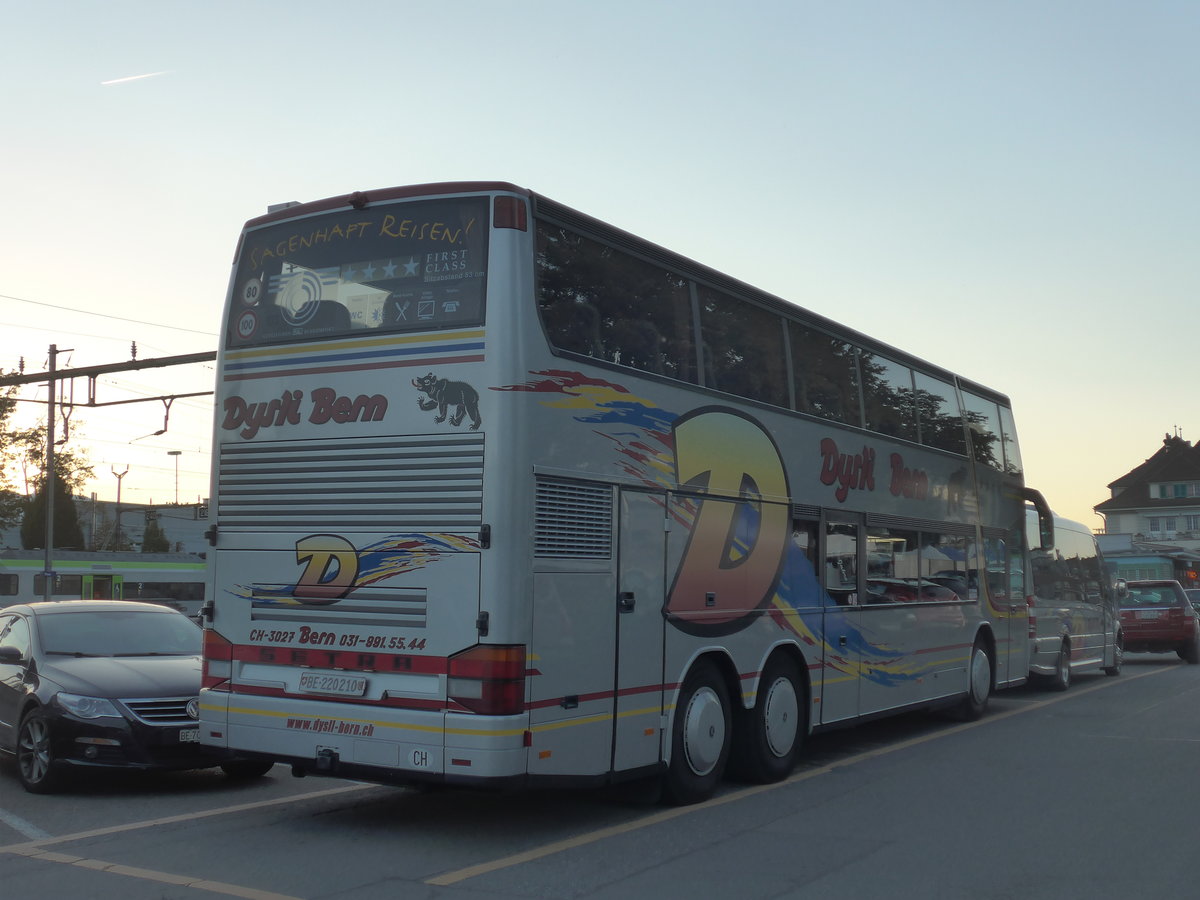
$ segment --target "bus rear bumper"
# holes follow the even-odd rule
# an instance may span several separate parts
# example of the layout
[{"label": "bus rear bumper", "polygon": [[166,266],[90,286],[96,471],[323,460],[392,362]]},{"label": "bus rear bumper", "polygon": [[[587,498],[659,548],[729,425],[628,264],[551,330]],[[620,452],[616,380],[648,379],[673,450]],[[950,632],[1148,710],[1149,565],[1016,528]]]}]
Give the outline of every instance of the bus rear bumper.
[{"label": "bus rear bumper", "polygon": [[358,706],[351,704],[208,692],[201,698],[201,742],[248,756],[271,759],[291,765],[295,774],[330,775],[383,783],[433,782],[456,783],[503,783],[524,779],[527,772],[527,715],[500,717]]}]

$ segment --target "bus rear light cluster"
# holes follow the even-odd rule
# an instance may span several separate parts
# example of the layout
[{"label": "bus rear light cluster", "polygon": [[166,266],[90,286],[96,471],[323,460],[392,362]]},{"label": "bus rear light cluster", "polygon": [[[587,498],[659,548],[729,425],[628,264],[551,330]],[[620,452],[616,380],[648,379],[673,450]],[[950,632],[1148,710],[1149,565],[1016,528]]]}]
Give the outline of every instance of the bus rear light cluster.
[{"label": "bus rear light cluster", "polygon": [[497,228],[505,228],[526,231],[528,227],[527,209],[526,202],[521,198],[505,196],[498,196],[494,198],[493,213],[493,225]]},{"label": "bus rear light cluster", "polygon": [[511,715],[523,712],[525,708],[525,685],[526,651],[524,645],[476,645],[449,658],[447,688],[448,698],[476,713],[486,715]]},{"label": "bus rear light cluster", "polygon": [[232,675],[233,644],[211,628],[204,629],[201,685],[202,689],[229,690],[229,680]]},{"label": "bus rear light cluster", "polygon": [[1028,619],[1028,637],[1032,639],[1036,638],[1037,628],[1036,603],[1034,595],[1027,595]]}]

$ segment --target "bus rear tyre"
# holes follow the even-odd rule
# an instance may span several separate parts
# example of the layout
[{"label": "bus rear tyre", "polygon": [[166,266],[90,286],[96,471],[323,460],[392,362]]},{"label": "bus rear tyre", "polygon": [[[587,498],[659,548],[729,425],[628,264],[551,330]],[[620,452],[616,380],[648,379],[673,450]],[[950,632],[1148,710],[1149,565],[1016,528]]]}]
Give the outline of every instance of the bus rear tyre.
[{"label": "bus rear tyre", "polygon": [[799,669],[794,659],[786,654],[776,653],[768,662],[763,672],[756,703],[753,709],[738,711],[735,739],[730,762],[730,770],[739,780],[766,783],[780,780],[788,776],[794,767],[807,729],[805,696]]},{"label": "bus rear tyre", "polygon": [[957,708],[957,718],[967,722],[979,719],[986,709],[991,690],[992,672],[992,662],[986,646],[981,639],[977,639],[972,649],[968,669],[968,679],[967,692]]},{"label": "bus rear tyre", "polygon": [[720,782],[727,764],[731,741],[730,702],[726,685],[716,667],[708,660],[701,660],[692,668],[681,687],[672,724],[671,758],[663,782],[665,799],[674,804],[682,805],[700,802],[712,796]]}]

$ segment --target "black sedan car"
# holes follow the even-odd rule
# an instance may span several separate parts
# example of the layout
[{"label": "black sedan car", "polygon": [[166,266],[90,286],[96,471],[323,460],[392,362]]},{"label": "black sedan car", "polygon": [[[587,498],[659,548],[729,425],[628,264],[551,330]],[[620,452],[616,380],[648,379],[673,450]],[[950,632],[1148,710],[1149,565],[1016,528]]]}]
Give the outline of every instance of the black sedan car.
[{"label": "black sedan car", "polygon": [[67,771],[90,767],[136,769],[184,769],[220,766],[232,777],[249,778],[264,774],[270,763],[227,758],[198,741],[198,697],[200,682],[202,632],[192,620],[172,609],[139,601],[44,601],[0,609],[0,751],[16,756],[17,775],[26,790],[40,794],[57,789]]}]

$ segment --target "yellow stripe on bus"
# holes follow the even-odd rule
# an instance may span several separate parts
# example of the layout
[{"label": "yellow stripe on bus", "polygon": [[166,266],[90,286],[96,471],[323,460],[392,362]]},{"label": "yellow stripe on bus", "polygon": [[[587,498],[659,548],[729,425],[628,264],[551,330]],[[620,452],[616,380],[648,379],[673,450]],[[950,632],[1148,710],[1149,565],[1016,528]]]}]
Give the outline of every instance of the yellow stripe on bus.
[{"label": "yellow stripe on bus", "polygon": [[[401,345],[415,343],[427,344],[448,341],[484,338],[485,329],[475,329],[462,331],[439,333],[434,336],[423,334],[385,338],[332,341],[305,347],[305,354],[351,348],[359,349]],[[296,355],[296,347],[284,347],[279,348],[227,351],[226,359],[234,362],[246,360]]]}]

